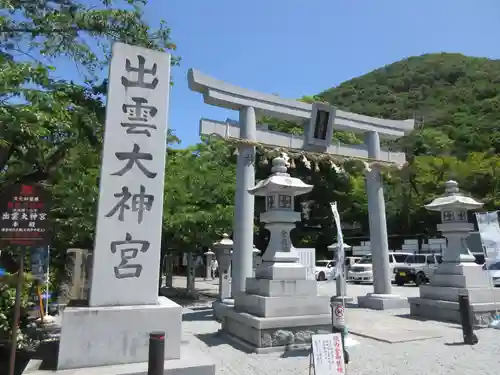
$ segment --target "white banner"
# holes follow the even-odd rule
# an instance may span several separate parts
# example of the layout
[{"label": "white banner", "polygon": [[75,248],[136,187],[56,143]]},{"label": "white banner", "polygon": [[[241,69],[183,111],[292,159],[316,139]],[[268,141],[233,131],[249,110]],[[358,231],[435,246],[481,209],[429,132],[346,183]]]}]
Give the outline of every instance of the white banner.
[{"label": "white banner", "polygon": [[344,245],[343,236],[341,227],[340,216],[337,207],[337,202],[330,203],[333,216],[336,224],[337,232],[337,241],[338,245],[337,254],[337,260],[336,258],[337,263],[336,268],[337,266],[337,275],[343,275],[345,258]]},{"label": "white banner", "polygon": [[486,252],[486,255],[489,261],[494,260],[500,260],[500,227],[498,217],[498,210],[493,212],[476,213],[475,214],[482,243]]}]

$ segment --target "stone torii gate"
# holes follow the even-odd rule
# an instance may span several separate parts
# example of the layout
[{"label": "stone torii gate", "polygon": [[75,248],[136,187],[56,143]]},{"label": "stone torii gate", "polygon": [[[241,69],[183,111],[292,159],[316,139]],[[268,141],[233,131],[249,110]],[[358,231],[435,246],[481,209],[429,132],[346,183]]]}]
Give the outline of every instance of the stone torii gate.
[{"label": "stone torii gate", "polygon": [[[330,154],[369,161],[375,161],[403,165],[406,161],[404,153],[383,151],[380,148],[380,138],[399,138],[411,132],[415,124],[414,120],[386,120],[338,110],[327,104],[320,103],[312,104],[291,100],[238,87],[206,75],[196,70],[190,69],[188,73],[188,83],[191,90],[203,94],[205,103],[224,108],[239,111],[239,124],[233,124],[204,119],[200,120],[200,135],[214,134],[227,138],[243,140],[238,146],[235,205],[232,296],[245,291],[246,277],[252,277],[253,224],[254,216],[254,197],[248,193],[248,189],[253,187],[255,178],[255,144]],[[389,267],[387,230],[383,187],[379,167],[373,164],[367,171],[367,189],[369,212],[370,239],[372,244],[374,283],[374,292],[358,299],[361,306],[377,309],[383,309],[407,306],[407,300],[391,294]],[[270,117],[302,123],[307,122],[304,136],[297,136],[265,130],[257,127],[256,115]],[[351,132],[364,134],[365,145],[330,144],[334,130]]]}]

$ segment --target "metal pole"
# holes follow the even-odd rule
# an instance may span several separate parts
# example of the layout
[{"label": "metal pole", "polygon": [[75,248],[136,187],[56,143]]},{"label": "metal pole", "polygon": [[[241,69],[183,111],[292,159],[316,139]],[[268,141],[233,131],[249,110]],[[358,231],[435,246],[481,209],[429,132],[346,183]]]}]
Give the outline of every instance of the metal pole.
[{"label": "metal pole", "polygon": [[345,310],[345,306],[343,301],[338,301],[335,297],[331,297],[330,304],[331,308],[332,320],[332,333],[340,333],[341,335],[342,344],[344,357],[344,361],[346,365],[349,363],[349,354],[346,349],[345,342],[345,316],[344,318]]},{"label": "metal pole", "polygon": [[50,246],[48,246],[47,249],[47,265],[46,284],[46,289],[45,296],[46,294],[45,307],[45,315],[48,315],[49,307],[49,292],[50,272]]},{"label": "metal pole", "polygon": [[9,370],[9,375],[15,375],[15,364],[17,345],[17,338],[18,328],[20,317],[20,306],[24,275],[24,252],[25,254],[24,246],[20,246],[20,258],[18,275],[16,287],[16,293],[14,311],[14,316],[12,324],[11,349],[10,353]]},{"label": "metal pole", "polygon": [[478,343],[478,337],[474,334],[473,329],[473,318],[471,309],[470,304],[469,295],[459,295],[459,306],[461,321],[464,343],[464,344],[469,345],[474,345]]},{"label": "metal pole", "polygon": [[149,345],[148,370],[148,375],[163,375],[164,371],[165,343],[165,332],[150,332]]}]

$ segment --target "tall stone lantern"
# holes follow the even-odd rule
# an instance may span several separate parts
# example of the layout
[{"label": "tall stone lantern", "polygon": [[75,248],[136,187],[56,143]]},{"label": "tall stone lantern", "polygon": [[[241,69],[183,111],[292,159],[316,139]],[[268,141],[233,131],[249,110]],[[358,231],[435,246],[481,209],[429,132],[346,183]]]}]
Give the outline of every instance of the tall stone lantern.
[{"label": "tall stone lantern", "polygon": [[231,297],[231,257],[233,249],[233,241],[230,239],[228,234],[224,233],[221,240],[218,241],[213,244],[213,248],[215,252],[216,258],[218,262],[219,278],[219,301],[230,305],[234,305],[234,301]]},{"label": "tall stone lantern", "polygon": [[309,192],[313,189],[313,185],[309,185],[297,178],[292,177],[287,173],[288,159],[285,153],[281,156],[273,159],[270,177],[257,183],[255,187],[248,190],[251,195],[264,196],[266,200],[266,212],[260,215],[260,220],[266,224],[266,228],[270,231],[270,241],[262,258],[262,262],[256,269],[255,274],[256,278],[288,280],[305,279],[305,270],[304,266],[298,263],[299,256],[290,239],[290,231],[295,228],[295,223],[301,221],[301,213],[294,210],[295,197]]},{"label": "tall stone lantern", "polygon": [[295,197],[311,191],[313,187],[296,178],[290,176],[287,172],[288,163],[286,153],[272,160],[271,176],[247,190],[251,194],[266,197],[266,211],[260,215],[260,220],[266,223],[266,227],[270,232],[270,241],[262,257],[262,263],[256,267],[255,276],[246,278],[245,292],[234,295],[234,306],[221,305],[220,313],[223,332],[237,339],[249,349],[258,352],[262,349],[267,350],[285,350],[292,345],[310,346],[311,334],[331,331],[331,314],[328,296],[318,296],[316,280],[307,280],[307,268],[299,262],[299,255],[290,238],[290,232],[301,219],[301,213],[294,210]]},{"label": "tall stone lantern", "polygon": [[428,210],[440,212],[442,223],[438,224],[437,228],[447,240],[447,248],[443,253],[443,262],[460,263],[475,262],[475,258],[469,250],[466,243],[466,239],[470,232],[474,230],[474,225],[468,222],[468,218],[467,211],[481,208],[484,204],[476,200],[461,193],[459,189],[456,181],[450,180],[445,183],[445,191],[444,195],[435,199],[429,204],[424,207]]},{"label": "tall stone lantern", "polygon": [[500,301],[500,289],[491,289],[488,273],[483,271],[481,266],[475,263],[475,258],[468,249],[466,239],[470,232],[474,229],[474,225],[468,222],[467,211],[481,208],[483,203],[461,193],[457,181],[446,181],[444,195],[437,198],[424,207],[429,210],[440,212],[442,222],[438,225],[438,229],[447,240],[447,247],[443,250],[442,263],[437,265],[429,264],[430,271],[435,267],[435,272],[429,274],[430,281],[428,285],[420,285],[420,297],[409,298],[411,315],[444,321],[460,322],[460,318],[458,298],[462,294],[468,294],[476,324],[487,323],[496,314],[496,310],[500,305],[495,301]]}]

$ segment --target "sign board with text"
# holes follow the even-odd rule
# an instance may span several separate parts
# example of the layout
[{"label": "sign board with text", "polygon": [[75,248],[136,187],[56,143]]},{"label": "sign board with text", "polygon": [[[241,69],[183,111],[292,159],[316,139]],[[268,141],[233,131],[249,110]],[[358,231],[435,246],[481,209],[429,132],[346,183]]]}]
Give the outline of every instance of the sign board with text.
[{"label": "sign board with text", "polygon": [[37,247],[50,245],[50,235],[47,217],[49,211],[46,191],[41,187],[37,185],[15,184],[2,191],[0,198],[0,242],[4,245],[33,246]]},{"label": "sign board with text", "polygon": [[320,334],[312,335],[312,348],[313,364],[316,375],[346,374],[346,367],[344,361],[344,354],[341,335],[340,333],[331,333],[327,334]]}]

